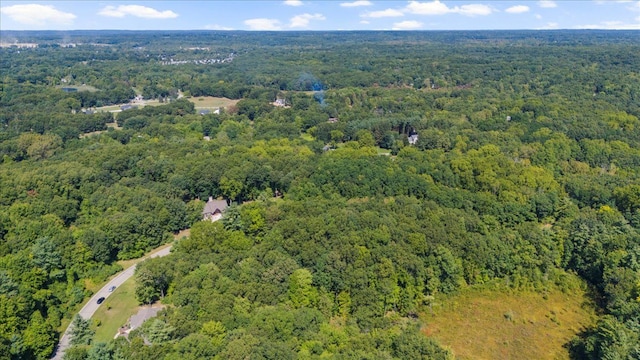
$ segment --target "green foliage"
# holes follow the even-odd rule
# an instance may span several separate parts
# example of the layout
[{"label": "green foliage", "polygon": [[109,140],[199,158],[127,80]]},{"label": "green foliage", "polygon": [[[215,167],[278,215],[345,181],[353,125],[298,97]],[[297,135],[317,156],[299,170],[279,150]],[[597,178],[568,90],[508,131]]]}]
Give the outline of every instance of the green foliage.
[{"label": "green foliage", "polygon": [[[284,34],[238,33],[220,37],[186,32],[173,37],[158,33],[73,33],[80,47],[43,46],[36,49],[1,49],[0,61],[8,70],[2,80],[0,126],[0,355],[15,358],[48,358],[63,316],[74,312],[85,296],[86,279],[98,282],[119,269],[114,260],[135,258],[172,238],[170,234],[191,226],[191,237],[178,243],[172,256],[140,263],[136,272],[138,302],[147,304],[162,299],[173,307],[130,340],[73,349],[68,355],[83,358],[153,359],[160,358],[447,358],[451,355],[407,323],[440,293],[451,293],[468,285],[500,280],[515,288],[539,291],[549,280],[571,289],[563,271],[576,272],[591,284],[605,316],[595,329],[588,329],[574,347],[583,358],[620,358],[637,356],[639,273],[640,93],[636,34],[632,32],[563,31],[550,33],[513,32]],[[130,102],[135,89],[162,104],[117,112],[118,129],[106,129],[115,117],[110,112],[82,113],[92,107]],[[241,100],[217,114],[196,115],[194,102],[178,98],[178,91],[194,96],[209,95]],[[201,222],[202,200],[212,195],[235,201],[218,223]],[[205,67],[194,64],[164,66],[157,58],[193,59],[236,53],[232,61]],[[47,45],[56,37],[47,33],[15,33],[17,37]],[[93,90],[64,93],[56,87],[63,77],[67,86]],[[419,138],[415,145],[408,144],[407,136],[415,131]],[[273,99],[284,99],[289,108],[272,106]],[[211,49],[186,52],[184,44]],[[376,146],[390,150],[391,156],[379,156]],[[142,335],[154,345],[145,347]]]},{"label": "green foliage", "polygon": [[312,284],[312,275],[310,271],[306,269],[299,269],[294,271],[289,278],[289,286],[288,293],[290,302],[294,308],[309,307],[317,301],[317,293]]},{"label": "green foliage", "polygon": [[72,324],[73,328],[70,341],[71,345],[87,345],[91,343],[94,332],[90,327],[90,321],[83,319],[80,315],[76,315],[73,320]]}]

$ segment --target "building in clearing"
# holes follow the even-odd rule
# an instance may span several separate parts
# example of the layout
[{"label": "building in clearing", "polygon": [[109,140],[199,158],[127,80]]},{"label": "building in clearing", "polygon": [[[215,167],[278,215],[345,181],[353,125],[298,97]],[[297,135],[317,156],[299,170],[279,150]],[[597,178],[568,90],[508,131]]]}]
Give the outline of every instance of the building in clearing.
[{"label": "building in clearing", "polygon": [[205,206],[202,213],[203,217],[203,220],[209,220],[213,222],[219,220],[222,216],[228,205],[226,200],[215,200],[210,196]]},{"label": "building in clearing", "polygon": [[414,145],[417,143],[418,139],[418,133],[414,131],[416,130],[411,130],[411,131],[408,136],[408,141],[410,145]]}]

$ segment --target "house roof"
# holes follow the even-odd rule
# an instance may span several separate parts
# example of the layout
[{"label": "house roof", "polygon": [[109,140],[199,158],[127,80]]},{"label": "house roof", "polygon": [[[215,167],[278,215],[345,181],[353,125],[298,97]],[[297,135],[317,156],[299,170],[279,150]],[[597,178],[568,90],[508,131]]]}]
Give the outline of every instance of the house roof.
[{"label": "house roof", "polygon": [[223,212],[228,206],[226,200],[215,200],[211,198],[209,198],[203,210],[203,214],[213,214],[217,211]]}]

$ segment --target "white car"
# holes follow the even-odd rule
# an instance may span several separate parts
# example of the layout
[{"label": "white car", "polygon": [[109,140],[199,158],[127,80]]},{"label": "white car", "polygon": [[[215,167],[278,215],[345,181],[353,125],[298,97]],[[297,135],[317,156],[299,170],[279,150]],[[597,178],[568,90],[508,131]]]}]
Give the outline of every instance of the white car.
[{"label": "white car", "polygon": [[109,292],[113,292],[116,288],[116,286],[111,286],[108,290]]}]

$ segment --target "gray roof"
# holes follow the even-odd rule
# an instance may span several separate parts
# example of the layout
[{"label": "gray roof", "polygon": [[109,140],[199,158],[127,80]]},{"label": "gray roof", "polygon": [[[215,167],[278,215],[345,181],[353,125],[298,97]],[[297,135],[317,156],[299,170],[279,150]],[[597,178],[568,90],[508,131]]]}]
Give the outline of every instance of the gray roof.
[{"label": "gray roof", "polygon": [[211,197],[207,202],[203,210],[203,214],[215,214],[217,211],[222,212],[228,207],[226,200],[213,200]]}]

